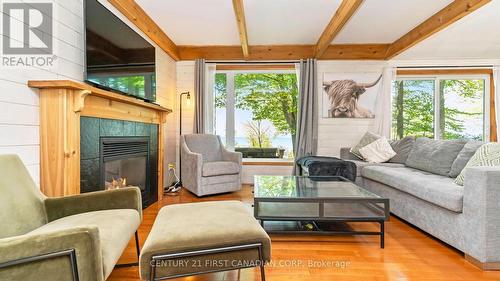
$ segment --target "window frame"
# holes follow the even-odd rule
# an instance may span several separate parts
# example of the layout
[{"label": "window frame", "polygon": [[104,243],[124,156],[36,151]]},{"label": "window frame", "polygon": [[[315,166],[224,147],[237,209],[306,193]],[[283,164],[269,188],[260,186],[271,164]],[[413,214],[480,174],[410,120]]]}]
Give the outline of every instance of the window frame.
[{"label": "window frame", "polygon": [[[249,69],[241,70],[221,70],[217,69],[215,72],[215,75],[222,73],[226,74],[226,92],[227,96],[226,105],[226,122],[225,126],[226,132],[226,148],[232,151],[235,149],[236,125],[235,88],[234,79],[235,75],[240,74],[263,74],[267,73],[278,74],[297,74],[297,70],[289,68],[291,69],[265,69],[247,70]],[[255,158],[246,158],[244,159],[256,160],[254,161],[266,160],[272,162],[289,162],[289,159],[285,159]],[[212,130],[215,130],[214,118],[216,114],[215,110],[213,110],[213,116],[210,117],[213,123],[212,126]],[[215,106],[212,101],[211,106],[215,109]],[[215,101],[215,91],[213,99]]]},{"label": "window frame", "polygon": [[[419,75],[415,74],[398,74],[395,81],[408,80],[434,80],[434,93],[433,100],[434,106],[433,108],[434,112],[433,121],[434,139],[438,140],[441,139],[441,130],[439,125],[440,111],[440,84],[442,80],[484,80],[483,107],[483,141],[489,141],[491,138],[490,116],[491,108],[491,101],[490,103],[491,95],[491,74],[469,74],[466,73],[462,74],[423,74]],[[393,94],[391,90],[391,117],[392,115]],[[391,131],[392,129],[392,119],[391,121]]]}]

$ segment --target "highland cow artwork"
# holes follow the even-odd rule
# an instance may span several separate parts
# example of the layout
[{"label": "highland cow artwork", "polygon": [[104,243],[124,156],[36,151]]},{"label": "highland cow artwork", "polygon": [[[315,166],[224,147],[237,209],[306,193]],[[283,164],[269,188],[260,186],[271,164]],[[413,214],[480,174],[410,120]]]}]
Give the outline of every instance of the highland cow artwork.
[{"label": "highland cow artwork", "polygon": [[353,73],[349,74],[325,73],[323,80],[323,95],[322,110],[324,118],[374,118],[376,102],[378,96],[381,88],[381,80],[382,76],[378,73]]}]

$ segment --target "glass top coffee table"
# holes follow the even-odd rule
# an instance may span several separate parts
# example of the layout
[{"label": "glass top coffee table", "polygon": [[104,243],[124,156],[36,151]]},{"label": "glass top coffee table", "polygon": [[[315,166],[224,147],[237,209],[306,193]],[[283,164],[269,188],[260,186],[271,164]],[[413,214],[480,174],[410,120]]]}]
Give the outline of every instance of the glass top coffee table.
[{"label": "glass top coffee table", "polygon": [[[268,233],[297,233],[339,235],[380,235],[380,246],[384,249],[384,224],[389,218],[390,211],[389,206],[389,199],[381,197],[341,177],[312,177],[290,176],[255,176],[254,183],[254,217],[259,220]],[[357,231],[346,225],[347,222],[376,222],[380,224],[380,231]],[[275,227],[279,223],[295,225],[293,227]],[[335,228],[335,225],[344,227]]]}]

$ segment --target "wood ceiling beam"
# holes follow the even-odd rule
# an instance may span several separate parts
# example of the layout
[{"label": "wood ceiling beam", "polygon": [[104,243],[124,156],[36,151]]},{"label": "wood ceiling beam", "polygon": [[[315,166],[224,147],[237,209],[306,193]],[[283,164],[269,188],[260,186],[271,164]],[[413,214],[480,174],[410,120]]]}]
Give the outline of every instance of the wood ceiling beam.
[{"label": "wood ceiling beam", "polygon": [[[335,45],[330,45],[320,59],[325,60],[384,60],[387,49],[389,44],[337,44]],[[245,59],[252,60],[297,60],[313,56],[315,45],[264,45],[260,46],[249,46],[249,56]],[[208,60],[245,60],[242,50],[240,46],[178,46],[181,60],[192,60],[200,58],[204,58]]]},{"label": "wood ceiling beam", "polygon": [[179,60],[179,55],[178,48],[176,45],[163,31],[147,14],[134,0],[107,0],[115,7],[149,37],[153,41],[169,55],[175,60]]},{"label": "wood ceiling beam", "polygon": [[319,58],[322,56],[329,47],[334,38],[339,34],[342,29],[359,7],[362,4],[363,0],[343,0],[339,7],[335,13],[319,38],[314,50],[314,57]]},{"label": "wood ceiling beam", "polygon": [[243,55],[245,59],[247,59],[249,55],[249,51],[248,40],[246,24],[245,15],[244,11],[243,0],[233,0],[233,6],[237,23],[241,45]]},{"label": "wood ceiling beam", "polygon": [[388,48],[390,44],[334,44],[330,45],[319,59],[322,60],[385,60],[385,55]]},{"label": "wood ceiling beam", "polygon": [[397,69],[397,75],[427,75],[431,76],[438,75],[489,75],[493,73],[492,69],[485,68],[471,69],[461,69],[452,68],[448,69]]},{"label": "wood ceiling beam", "polygon": [[439,31],[445,28],[481,7],[490,2],[492,0],[456,0],[435,14],[413,29],[391,44],[387,50],[386,59],[390,59],[398,55]]},{"label": "wood ceiling beam", "polygon": [[295,69],[295,65],[293,64],[250,64],[246,63],[248,64],[217,64],[216,69],[217,70],[227,71],[231,71],[238,70],[236,71],[253,70],[291,70]]},{"label": "wood ceiling beam", "polygon": [[237,45],[229,46],[197,46],[183,45],[179,45],[178,48],[179,52],[180,60],[193,60],[197,59],[220,60],[240,60],[244,59],[242,50],[241,46]]}]

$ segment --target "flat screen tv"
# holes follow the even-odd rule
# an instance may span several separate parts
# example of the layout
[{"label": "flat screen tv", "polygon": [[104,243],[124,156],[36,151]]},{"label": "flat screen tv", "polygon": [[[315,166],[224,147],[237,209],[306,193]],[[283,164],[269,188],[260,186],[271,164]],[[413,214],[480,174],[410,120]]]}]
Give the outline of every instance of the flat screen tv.
[{"label": "flat screen tv", "polygon": [[97,0],[86,0],[85,14],[86,36],[86,66],[85,81],[95,86],[135,97],[152,102],[156,101],[155,54],[155,48],[146,40],[104,6]]}]

